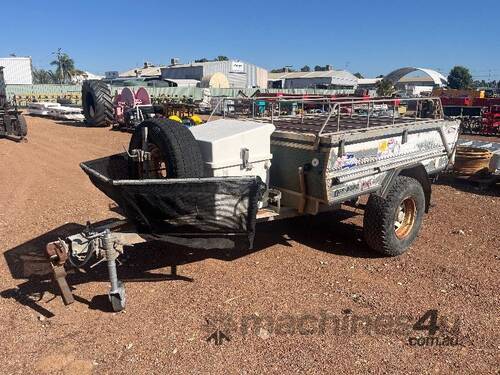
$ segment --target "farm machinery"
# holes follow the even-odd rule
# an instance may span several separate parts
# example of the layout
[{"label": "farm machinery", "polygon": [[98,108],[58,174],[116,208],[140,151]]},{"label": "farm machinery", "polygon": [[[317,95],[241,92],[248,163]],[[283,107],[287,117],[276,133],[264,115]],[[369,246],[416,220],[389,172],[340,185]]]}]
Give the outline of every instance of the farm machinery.
[{"label": "farm machinery", "polygon": [[135,90],[129,87],[125,87],[119,91],[117,89],[113,95],[111,92],[111,88],[106,82],[98,80],[89,80],[84,82],[82,89],[82,103],[85,119],[85,123],[90,126],[113,126],[113,128],[126,131],[133,131],[139,124],[145,120],[161,117],[165,117],[178,122],[181,122],[188,126],[200,124],[201,120],[198,116],[194,115],[194,108],[196,107],[194,103],[180,103],[176,101],[159,99],[154,103],[148,91],[143,86]]},{"label": "farm machinery", "polygon": [[468,134],[491,135],[500,135],[500,98],[486,98],[464,97],[441,97],[444,112],[447,116],[461,119],[461,126],[462,132]]},{"label": "farm machinery", "polygon": [[26,137],[27,133],[27,125],[23,115],[18,111],[15,97],[10,103],[7,99],[5,83],[3,72],[3,67],[0,67],[0,137],[4,137],[11,140],[20,141]]},{"label": "farm machinery", "polygon": [[482,126],[487,134],[500,134],[500,105],[491,106],[483,112],[482,121]]},{"label": "farm machinery", "polygon": [[154,118],[157,114],[161,114],[161,108],[157,108],[152,104],[150,96],[146,89],[142,87],[135,91],[127,87],[125,87],[120,93],[116,93],[113,100],[114,118],[115,122],[113,125],[118,128],[126,130],[135,128],[139,124],[146,119]]}]

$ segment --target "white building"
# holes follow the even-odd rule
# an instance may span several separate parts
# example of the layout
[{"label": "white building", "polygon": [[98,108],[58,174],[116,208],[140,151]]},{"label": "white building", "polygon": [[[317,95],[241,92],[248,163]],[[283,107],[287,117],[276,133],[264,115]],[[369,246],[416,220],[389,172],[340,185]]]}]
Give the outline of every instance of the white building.
[{"label": "white building", "polygon": [[24,84],[29,85],[33,83],[32,72],[32,62],[31,57],[7,57],[5,58],[0,58],[0,64],[3,68],[5,84]]},{"label": "white building", "polygon": [[287,89],[304,89],[309,88],[332,89],[354,89],[357,85],[357,77],[345,70],[338,70],[331,69],[323,71],[297,72],[269,73],[268,84],[268,88]]},{"label": "white building", "polygon": [[98,75],[85,71],[82,74],[71,77],[71,81],[72,83],[81,84],[83,81],[88,80],[100,80],[104,78],[104,76]]},{"label": "white building", "polygon": [[184,64],[179,64],[172,58],[174,64],[161,68],[161,77],[165,80],[196,80],[200,82],[200,87],[240,88],[251,88],[256,87],[263,88],[267,87],[268,74],[267,70],[252,64],[237,60],[212,61]]},{"label": "white building", "polygon": [[363,78],[358,80],[358,88],[372,91],[376,90],[379,81],[383,79],[391,82],[398,91],[403,92],[411,96],[419,96],[425,93],[431,93],[435,87],[443,87],[447,85],[447,79],[440,73],[432,69],[412,67],[402,67],[391,72],[382,78]]}]

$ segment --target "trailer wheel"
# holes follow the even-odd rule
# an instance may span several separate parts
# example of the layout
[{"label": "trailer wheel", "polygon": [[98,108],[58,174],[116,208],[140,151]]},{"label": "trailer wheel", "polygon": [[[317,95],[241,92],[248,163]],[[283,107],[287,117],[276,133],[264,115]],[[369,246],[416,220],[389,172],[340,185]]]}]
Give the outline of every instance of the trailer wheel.
[{"label": "trailer wheel", "polygon": [[[152,118],[144,121],[135,129],[130,141],[129,148],[130,154],[135,149],[142,149],[142,129],[147,126],[147,140],[148,150],[151,154],[151,161],[144,177],[149,178],[196,178],[203,177],[203,163],[201,153],[198,144],[193,135],[188,128],[181,124],[174,121],[163,118]],[[141,177],[140,165],[131,159],[130,170],[132,177],[136,178]]]},{"label": "trailer wheel", "polygon": [[17,125],[15,131],[16,129],[16,135],[22,137],[26,137],[27,135],[27,124],[25,119],[23,115],[19,115],[17,119]]},{"label": "trailer wheel", "polygon": [[82,89],[82,105],[85,118],[85,123],[94,127],[104,127],[113,124],[114,120],[114,112],[111,91],[107,83],[99,80],[87,80],[83,82]]},{"label": "trailer wheel", "polygon": [[414,178],[403,176],[398,176],[390,188],[386,198],[373,194],[369,198],[365,211],[363,223],[364,227],[364,235],[366,243],[374,250],[388,256],[396,256],[404,253],[413,242],[418,234],[421,226],[425,209],[425,198],[423,189],[420,183]]}]

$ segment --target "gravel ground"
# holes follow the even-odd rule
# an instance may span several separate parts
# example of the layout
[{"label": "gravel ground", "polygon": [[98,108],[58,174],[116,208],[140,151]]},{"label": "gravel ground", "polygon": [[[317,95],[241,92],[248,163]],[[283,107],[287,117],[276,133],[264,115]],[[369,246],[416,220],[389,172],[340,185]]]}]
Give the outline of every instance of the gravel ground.
[{"label": "gravel ground", "polygon": [[[20,144],[0,139],[0,248],[5,257],[0,262],[0,367],[5,374],[46,373],[82,374],[91,373],[323,373],[445,373],[499,373],[499,275],[500,243],[499,225],[500,203],[498,186],[486,191],[445,178],[433,186],[433,205],[416,243],[405,255],[395,258],[379,257],[368,250],[361,238],[362,213],[352,209],[311,219],[301,218],[258,226],[254,251],[195,251],[173,246],[142,245],[130,250],[129,262],[118,270],[127,287],[127,310],[112,314],[107,303],[106,267],[97,266],[92,272],[70,275],[76,302],[65,307],[46,277],[47,265],[41,254],[45,242],[79,229],[84,222],[119,217],[110,207],[111,201],[95,189],[77,163],[121,151],[128,143],[130,134],[59,124],[46,119],[28,118],[29,141]],[[439,328],[435,336],[454,345],[431,345],[428,330],[413,331],[412,326],[427,310],[437,310]],[[184,278],[170,281],[167,276],[173,263],[179,265],[178,271]],[[206,341],[214,333],[221,341]]]}]

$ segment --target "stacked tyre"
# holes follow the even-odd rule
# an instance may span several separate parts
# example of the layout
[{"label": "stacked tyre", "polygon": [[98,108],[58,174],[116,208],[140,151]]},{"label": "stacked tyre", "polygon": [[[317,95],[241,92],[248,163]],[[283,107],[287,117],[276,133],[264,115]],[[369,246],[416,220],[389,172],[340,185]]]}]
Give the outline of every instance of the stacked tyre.
[{"label": "stacked tyre", "polygon": [[82,105],[85,118],[85,122],[88,126],[97,127],[104,127],[112,125],[114,121],[114,114],[111,90],[108,84],[100,80],[86,80],[82,86]]}]

